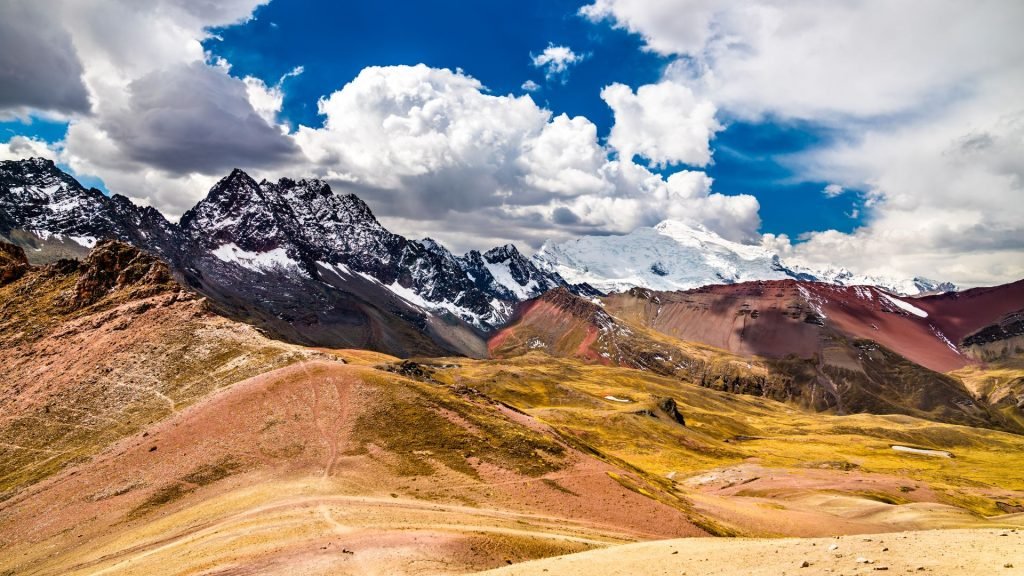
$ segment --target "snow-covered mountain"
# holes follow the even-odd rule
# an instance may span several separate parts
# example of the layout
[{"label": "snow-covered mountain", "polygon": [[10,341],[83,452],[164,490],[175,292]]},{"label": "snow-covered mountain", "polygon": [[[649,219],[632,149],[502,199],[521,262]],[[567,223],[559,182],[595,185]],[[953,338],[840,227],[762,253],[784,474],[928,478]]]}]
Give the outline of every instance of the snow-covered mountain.
[{"label": "snow-covered mountain", "polygon": [[334,193],[328,184],[316,179],[257,181],[238,169],[219,181],[199,203],[183,215],[179,223],[170,223],[157,210],[135,206],[128,198],[87,189],[48,160],[0,161],[0,237],[20,244],[35,261],[80,256],[101,237],[122,240],[164,257],[182,280],[210,298],[223,311],[262,326],[280,336],[309,344],[368,347],[400,354],[445,352],[481,353],[482,336],[510,320],[518,304],[561,286],[586,297],[636,286],[661,290],[681,290],[703,285],[786,278],[827,281],[838,284],[871,283],[902,294],[950,288],[919,279],[903,281],[859,277],[845,270],[812,271],[789,266],[765,248],[730,242],[705,229],[669,221],[622,236],[586,237],[558,244],[549,243],[531,259],[511,245],[458,256],[431,239],[411,240],[387,230],[358,196]]},{"label": "snow-covered mountain", "polygon": [[[82,254],[100,238],[117,238],[163,256],[189,284],[243,316],[256,315],[308,335],[343,319],[354,327],[382,322],[392,325],[411,324],[421,331],[439,330],[444,322],[463,322],[484,333],[506,322],[519,302],[561,285],[588,295],[592,288],[571,286],[557,274],[540,268],[511,245],[457,257],[433,239],[409,240],[386,229],[358,196],[335,194],[324,181],[284,179],[258,182],[239,169],[219,181],[202,201],[184,214],[178,224],[169,223],[156,209],[138,207],[122,196],[107,197],[96,189],[87,189],[46,159],[0,162],[0,236],[20,244],[39,261]],[[348,341],[314,339],[313,343],[348,345]],[[388,350],[406,350],[396,343],[387,343]],[[400,342],[405,337],[397,334],[386,337]]]},{"label": "snow-covered mountain", "polygon": [[100,238],[112,238],[135,243],[145,243],[147,234],[154,239],[164,238],[171,233],[172,226],[157,210],[147,207],[137,207],[124,196],[116,195],[108,197],[96,189],[86,189],[78,181],[55,166],[51,161],[40,158],[0,162],[0,237],[19,236],[30,255],[46,250],[51,257],[83,255]]},{"label": "snow-covered mountain", "polygon": [[817,281],[844,286],[875,286],[897,294],[912,296],[943,293],[957,290],[957,286],[949,282],[943,282],[921,277],[916,277],[905,279],[859,274],[854,273],[844,267],[815,269],[793,264],[786,267],[799,275],[811,276]]},{"label": "snow-covered mountain", "polygon": [[667,220],[652,228],[639,228],[628,234],[617,236],[585,236],[562,242],[547,242],[533,257],[540,267],[573,283],[586,283],[605,292],[620,292],[635,287],[664,291],[685,290],[713,284],[729,284],[749,281],[793,279],[824,282],[840,285],[874,285],[899,294],[914,295],[955,290],[955,286],[922,278],[896,279],[857,275],[843,268],[819,270],[787,264],[775,253],[763,247],[732,242],[703,227]]}]

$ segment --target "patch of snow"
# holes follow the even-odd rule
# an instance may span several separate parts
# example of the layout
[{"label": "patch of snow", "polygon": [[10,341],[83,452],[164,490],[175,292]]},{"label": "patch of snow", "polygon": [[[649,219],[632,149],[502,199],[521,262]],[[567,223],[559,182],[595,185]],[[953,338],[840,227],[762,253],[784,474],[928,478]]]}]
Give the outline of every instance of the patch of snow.
[{"label": "patch of snow", "polygon": [[881,296],[902,310],[916,316],[923,318],[928,318],[928,313],[904,301],[884,293],[880,293]]},{"label": "patch of snow", "polygon": [[824,312],[822,306],[824,304],[824,300],[820,297],[813,294],[803,286],[798,286],[798,290],[801,295],[809,304],[814,312],[823,319],[827,319],[828,317]]},{"label": "patch of snow", "polygon": [[333,264],[321,261],[315,262],[322,267],[333,272],[339,276],[352,276],[352,271],[345,265],[340,263],[338,264]]},{"label": "patch of snow", "polygon": [[52,238],[55,240],[59,241],[63,239],[63,237],[61,234],[50,232],[52,231],[39,229],[37,230],[28,230],[28,232],[36,236],[41,240],[46,241]]},{"label": "patch of snow", "polygon": [[484,319],[479,315],[448,301],[434,302],[426,300],[412,289],[402,286],[396,281],[389,285],[384,285],[374,278],[366,274],[358,273],[361,275],[384,286],[402,299],[426,312],[448,312],[479,327],[484,325]]},{"label": "patch of snow", "polygon": [[518,300],[526,300],[536,295],[537,289],[537,284],[536,280],[531,279],[525,287],[514,280],[508,265],[504,262],[492,263],[485,260],[484,265],[493,277],[495,282],[509,290]]},{"label": "patch of snow", "polygon": [[68,238],[83,247],[92,249],[96,244],[97,240],[95,237],[87,236],[68,236]]},{"label": "patch of snow", "polygon": [[243,250],[233,243],[223,245],[212,251],[213,255],[223,262],[232,263],[257,272],[263,272],[276,269],[298,268],[298,263],[290,258],[284,248],[278,248],[264,252],[251,252]]},{"label": "patch of snow", "polygon": [[957,347],[935,326],[933,324],[929,324],[931,331],[944,343],[953,351],[959,355],[961,353]]},{"label": "patch of snow", "polygon": [[628,399],[619,398],[615,396],[611,395],[609,395],[604,397],[604,399],[616,402],[625,403],[631,403],[632,401]]},{"label": "patch of snow", "polygon": [[892,445],[891,448],[895,451],[907,453],[946,458],[952,458],[953,454],[947,451],[935,450],[916,448],[899,445]]}]

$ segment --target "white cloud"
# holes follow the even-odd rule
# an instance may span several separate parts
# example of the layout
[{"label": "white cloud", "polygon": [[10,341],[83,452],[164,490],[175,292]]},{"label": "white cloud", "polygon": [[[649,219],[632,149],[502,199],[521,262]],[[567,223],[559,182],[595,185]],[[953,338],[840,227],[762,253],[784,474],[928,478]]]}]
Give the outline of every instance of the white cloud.
[{"label": "white cloud", "polygon": [[58,147],[39,139],[35,138],[20,136],[13,136],[7,143],[0,143],[0,161],[25,159],[35,157],[41,157],[56,161],[58,160],[60,151]]},{"label": "white cloud", "polygon": [[269,86],[261,79],[250,76],[243,78],[249,102],[255,111],[269,124],[277,124],[277,117],[283,106],[284,96],[283,85],[287,79],[301,75],[304,71],[303,66],[298,66],[282,76],[274,85]]},{"label": "white cloud", "polygon": [[609,150],[600,144],[595,124],[582,117],[554,116],[527,96],[492,96],[477,80],[462,73],[419,65],[367,68],[340,90],[320,100],[319,109],[325,119],[322,128],[300,126],[295,136],[313,171],[365,196],[396,229],[435,237],[457,247],[481,247],[477,242],[517,240],[537,244],[552,235],[562,237],[575,232],[627,232],[640,225],[652,225],[666,218],[705,220],[708,226],[733,239],[755,239],[758,223],[756,200],[749,196],[726,196],[710,192],[710,180],[701,172],[679,172],[666,179],[624,157],[620,161],[609,160]]},{"label": "white cloud", "polygon": [[[230,65],[222,59],[209,63],[200,42],[210,36],[209,28],[246,21],[264,0],[227,0],[219,3],[202,0],[157,0],[151,3],[128,0],[55,0],[46,3],[45,18],[38,21],[19,17],[14,23],[47,40],[53,51],[67,43],[81,70],[53,65],[54,70],[68,70],[68,80],[79,80],[87,93],[89,108],[66,113],[70,125],[60,158],[80,174],[100,177],[112,191],[122,193],[176,217],[205,193],[205,186],[230,167],[272,166],[298,149],[272,121],[280,86],[261,88],[229,75]],[[60,107],[53,103],[54,95],[43,97],[22,89],[21,114],[42,115]],[[28,70],[14,71],[45,80],[53,59],[40,62],[34,56],[17,60]],[[24,149],[24,142],[10,141],[6,147]]]},{"label": "white cloud", "polygon": [[540,55],[530,55],[533,66],[544,70],[547,79],[560,78],[565,81],[567,72],[571,66],[577,64],[585,59],[585,55],[580,55],[575,53],[568,47],[549,44]]},{"label": "white cloud", "polygon": [[842,186],[834,183],[826,185],[822,192],[826,197],[831,198],[835,198],[845,193],[847,191]]},{"label": "white cloud", "polygon": [[643,37],[649,49],[664,55],[687,56],[674,68],[675,75],[699,82],[721,107],[751,115],[770,113],[799,118],[818,118],[824,114],[857,115],[899,114],[918,106],[939,104],[972,86],[976,78],[1018,68],[1024,57],[1024,44],[1016,40],[1024,17],[1024,5],[1014,0],[989,0],[966,7],[956,0],[937,0],[924,3],[893,2],[886,0],[856,0],[828,4],[813,0],[758,0],[742,3],[731,0],[673,0],[652,3],[638,0],[600,0],[580,11],[593,20],[606,19]]},{"label": "white cloud", "polygon": [[521,86],[521,90],[522,89],[528,92],[534,92],[540,89],[542,87],[532,80],[527,79]]},{"label": "white cloud", "polygon": [[48,25],[49,15],[46,5],[30,0],[7,0],[0,4],[0,119],[26,116],[31,112],[59,115],[88,112],[90,108],[89,96],[82,81],[83,68],[66,30]]},{"label": "white cloud", "polygon": [[595,21],[603,20],[641,35],[650,51],[678,57],[667,69],[665,79],[685,84],[727,115],[752,120],[802,120],[828,128],[840,138],[787,160],[798,176],[848,189],[865,190],[864,226],[849,235],[831,230],[808,234],[792,247],[802,258],[862,271],[936,277],[968,285],[1012,281],[1024,275],[1024,222],[1021,118],[1024,114],[1019,95],[1024,93],[1024,44],[1019,40],[1024,4],[1011,0],[989,0],[968,5],[951,0],[916,3],[862,0],[837,3],[767,0],[740,3],[729,0],[681,0],[658,2],[631,0],[598,0],[580,12]]},{"label": "white cloud", "polygon": [[710,140],[721,127],[715,119],[716,109],[710,101],[696,97],[688,87],[672,82],[640,86],[635,93],[627,86],[615,83],[603,89],[600,96],[613,110],[616,119],[607,142],[627,161],[638,155],[648,159],[652,165],[663,166],[681,163],[697,166],[705,166],[711,162]]}]

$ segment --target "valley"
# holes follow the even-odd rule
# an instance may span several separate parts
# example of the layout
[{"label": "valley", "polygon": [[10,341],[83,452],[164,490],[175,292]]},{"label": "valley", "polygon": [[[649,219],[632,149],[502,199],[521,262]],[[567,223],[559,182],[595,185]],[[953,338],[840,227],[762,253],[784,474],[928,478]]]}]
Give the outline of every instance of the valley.
[{"label": "valley", "polygon": [[[181,223],[169,224],[159,213],[87,191],[51,163],[4,163],[0,209],[0,311],[0,574],[462,574],[491,569],[506,574],[577,573],[599,561],[608,573],[683,571],[726,574],[737,557],[756,574],[808,567],[871,571],[881,566],[954,574],[973,561],[998,571],[1016,561],[1024,522],[1024,419],[1019,315],[1024,305],[1024,283],[911,297],[888,289],[780,277],[667,291],[638,287],[609,294],[507,246],[457,257],[432,240],[411,241],[385,230],[355,195],[337,196],[319,181],[256,182],[240,171],[231,172]],[[974,546],[943,559],[953,540]]]}]

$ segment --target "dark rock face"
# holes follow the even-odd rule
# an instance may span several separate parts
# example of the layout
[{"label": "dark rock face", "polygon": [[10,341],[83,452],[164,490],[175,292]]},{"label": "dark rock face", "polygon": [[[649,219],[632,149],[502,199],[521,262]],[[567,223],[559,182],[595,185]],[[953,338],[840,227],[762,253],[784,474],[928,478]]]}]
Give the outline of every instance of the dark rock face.
[{"label": "dark rock face", "polygon": [[1010,339],[1011,338],[1024,335],[1024,310],[1020,310],[1004,316],[997,322],[981,329],[965,337],[962,342],[962,346],[966,347],[983,345]]},{"label": "dark rock face", "polygon": [[657,404],[659,409],[674,421],[684,426],[686,425],[684,416],[679,412],[677,404],[673,398],[669,397],[665,397],[658,400]]},{"label": "dark rock face", "polygon": [[173,234],[172,225],[157,211],[151,208],[139,208],[126,198],[118,195],[108,197],[95,188],[85,189],[73,178],[59,169],[52,161],[38,158],[28,160],[0,162],[0,235],[10,238],[14,230],[32,231],[44,239],[57,234],[89,247],[101,238],[117,239],[161,253]]},{"label": "dark rock face", "polygon": [[[123,241],[165,259],[182,282],[211,299],[224,314],[256,324],[276,336],[304,344],[371,348],[400,355],[451,353],[478,355],[485,349],[481,336],[508,321],[517,303],[563,285],[579,293],[589,293],[589,287],[570,287],[557,273],[541,270],[510,245],[458,257],[433,240],[410,240],[384,229],[367,205],[355,195],[336,195],[325,181],[288,179],[258,182],[237,168],[216,184],[204,199],[182,216],[179,224],[172,224],[153,208],[139,208],[123,196],[107,197],[96,189],[86,189],[48,160],[36,159],[0,163],[0,236],[47,255],[47,261],[83,256],[103,238]],[[96,278],[97,285],[83,288],[88,293],[108,279]],[[101,253],[113,257],[108,246]]]}]

